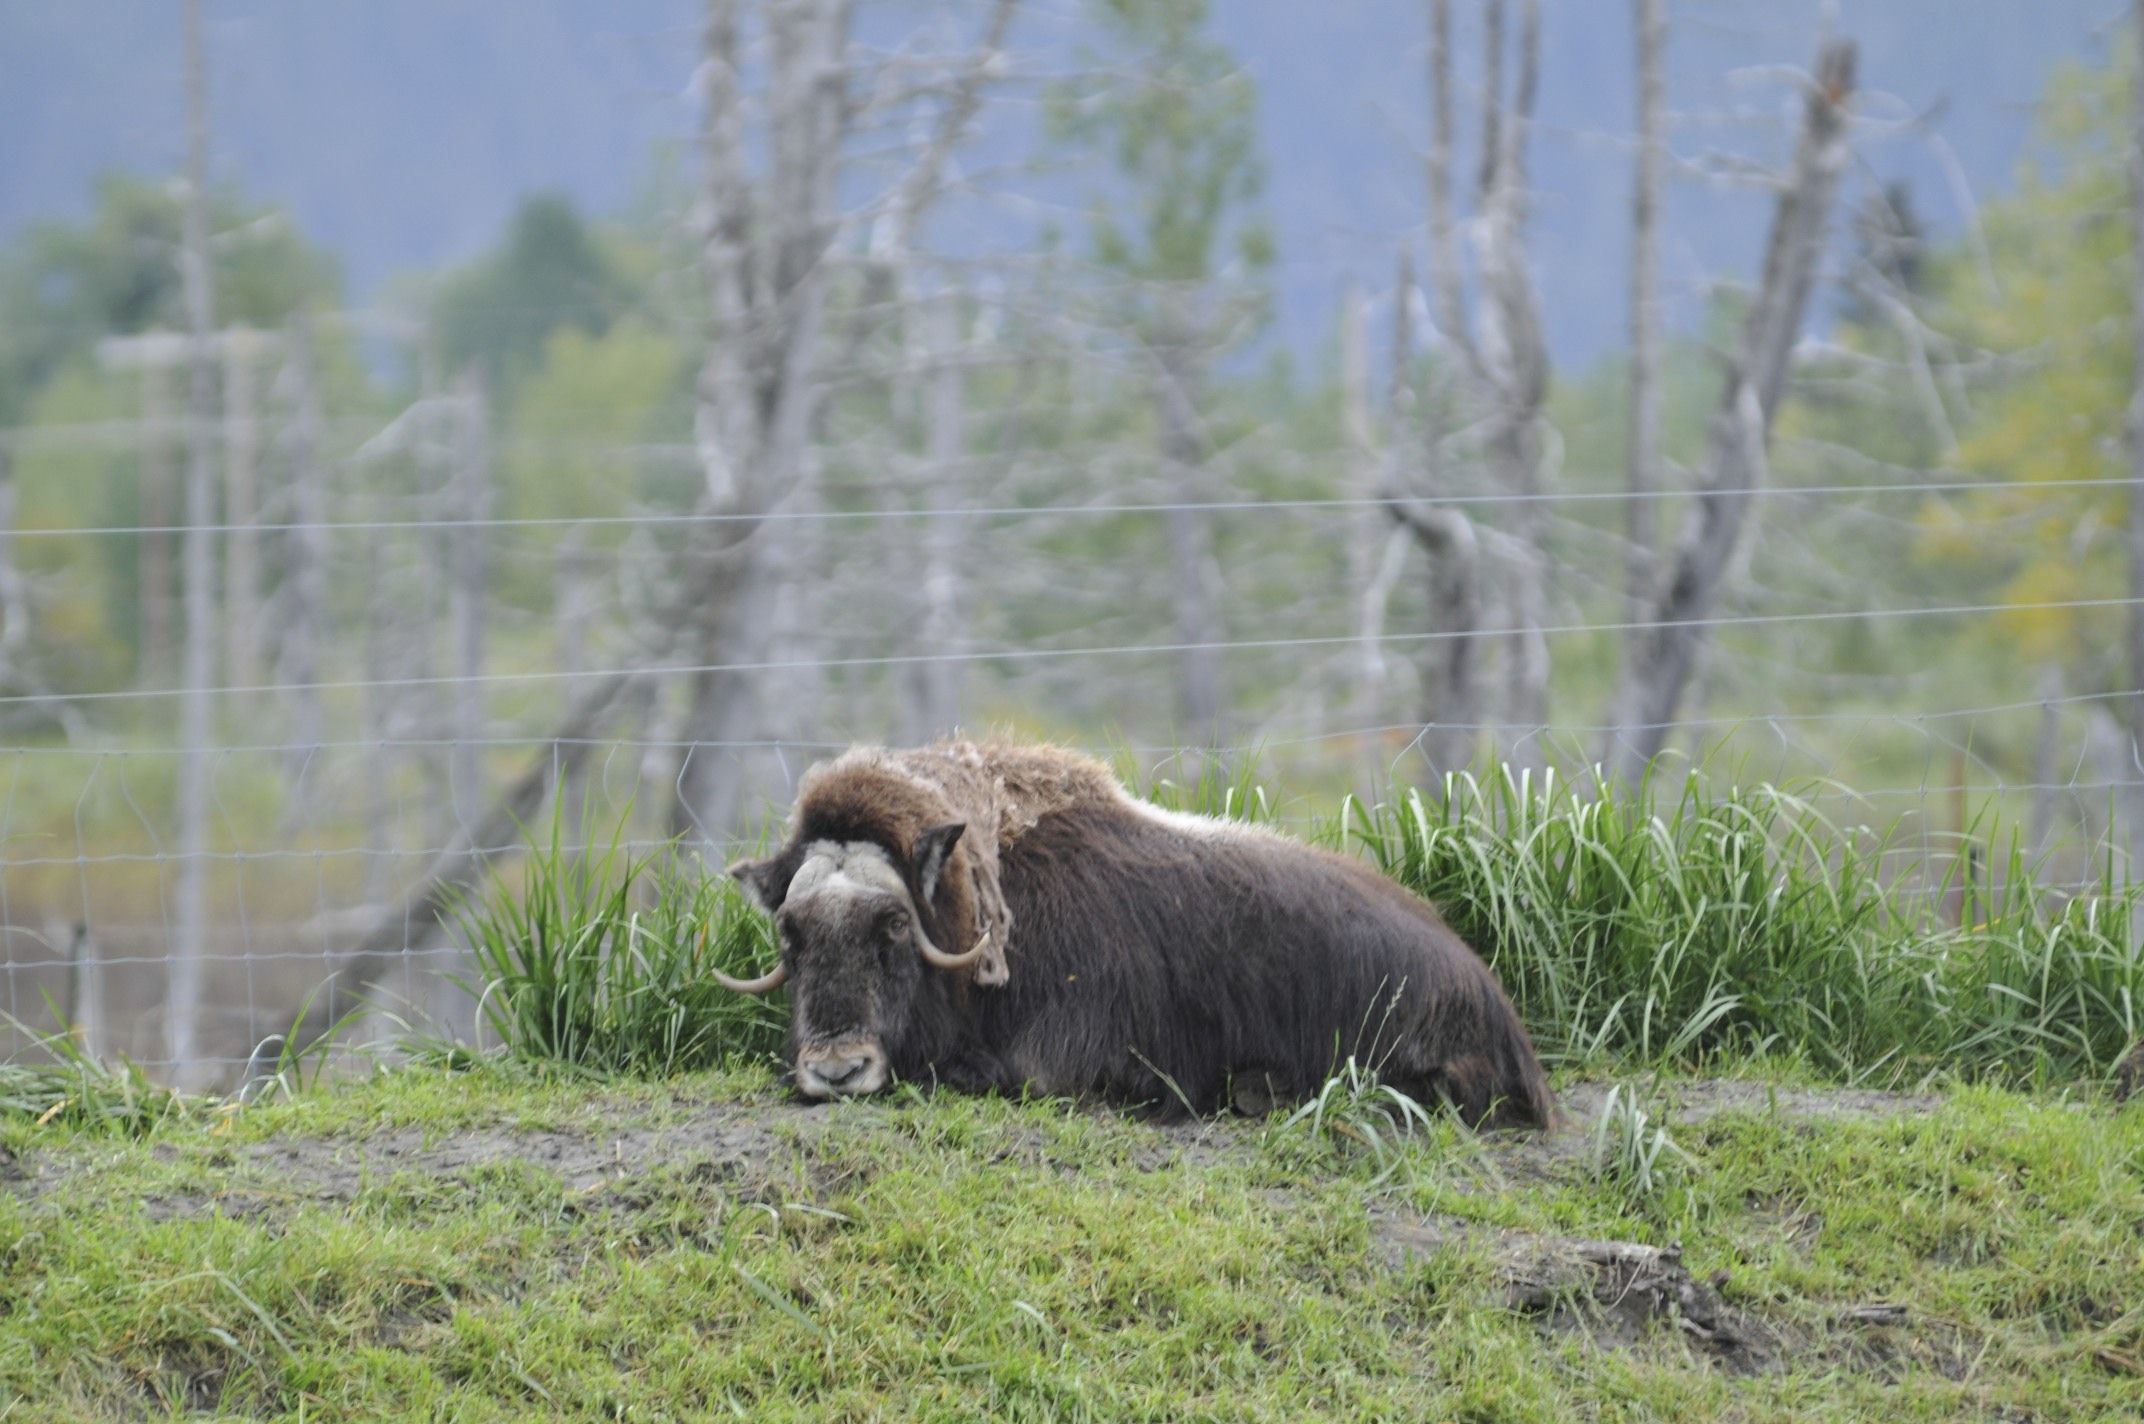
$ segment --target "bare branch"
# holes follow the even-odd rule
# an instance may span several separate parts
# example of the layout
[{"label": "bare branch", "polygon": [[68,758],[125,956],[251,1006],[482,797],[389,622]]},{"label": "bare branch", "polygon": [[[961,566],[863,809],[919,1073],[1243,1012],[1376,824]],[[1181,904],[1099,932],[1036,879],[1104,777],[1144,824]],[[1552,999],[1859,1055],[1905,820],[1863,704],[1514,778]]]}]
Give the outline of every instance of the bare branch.
[{"label": "bare branch", "polygon": [[1855,79],[1855,49],[1851,42],[1834,39],[1821,49],[1788,186],[1776,210],[1759,290],[1743,324],[1722,404],[1713,419],[1702,479],[1707,498],[1696,501],[1680,540],[1675,565],[1651,602],[1649,626],[1631,636],[1614,720],[1623,728],[1609,754],[1618,776],[1633,781],[1659,752],[1694,677],[1710,614],[1727,570],[1742,546],[1752,494],[1766,479],[1766,448],[1826,239],[1833,202],[1849,153],[1847,118]]}]

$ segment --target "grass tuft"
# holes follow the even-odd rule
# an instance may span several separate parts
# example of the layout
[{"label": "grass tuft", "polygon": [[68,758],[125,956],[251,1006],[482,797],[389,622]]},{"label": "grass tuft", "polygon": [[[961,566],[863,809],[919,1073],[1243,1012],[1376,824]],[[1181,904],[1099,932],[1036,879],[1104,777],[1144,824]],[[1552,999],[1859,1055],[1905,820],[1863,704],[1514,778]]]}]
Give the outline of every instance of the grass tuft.
[{"label": "grass tuft", "polygon": [[724,875],[709,875],[669,847],[638,857],[621,844],[623,821],[607,842],[568,848],[555,813],[546,841],[532,844],[518,881],[496,875],[459,905],[455,918],[473,954],[482,1024],[508,1057],[559,1064],[590,1072],[663,1076],[770,1054],[779,1048],[786,1020],[786,995],[742,996],[720,987],[707,972],[709,966],[747,975],[773,955],[772,931]]},{"label": "grass tuft", "polygon": [[1375,1069],[1350,1056],[1313,1096],[1299,1106],[1274,1129],[1271,1139],[1277,1143],[1306,1139],[1320,1147],[1335,1149],[1343,1156],[1367,1153],[1381,1169],[1394,1160],[1404,1142],[1434,1130],[1434,1121],[1428,1109],[1416,1099],[1380,1079]]},{"label": "grass tuft", "polygon": [[1694,1159],[1672,1139],[1667,1128],[1634,1085],[1619,1083],[1610,1088],[1592,1130],[1590,1162],[1593,1180],[1604,1192],[1621,1199],[1628,1208],[1637,1209],[1655,1205],[1666,1191],[1678,1184]]},{"label": "grass tuft", "polygon": [[25,1120],[40,1128],[51,1126],[113,1132],[130,1137],[144,1137],[165,1121],[198,1116],[211,1102],[156,1084],[133,1062],[104,1063],[88,1056],[70,1033],[40,1035],[11,1020],[33,1043],[34,1054],[0,1063],[0,1119]]},{"label": "grass tuft", "polygon": [[[1610,1061],[1695,1067],[1786,1056],[1828,1077],[1901,1083],[1944,1074],[2029,1084],[2103,1078],[2144,1024],[2144,959],[2132,931],[2140,891],[2108,871],[2090,894],[2069,898],[2042,887],[2016,838],[1993,872],[1965,885],[1893,874],[1899,833],[1836,825],[1806,800],[1778,787],[1716,789],[1695,773],[1671,796],[1505,771],[1482,780],[1460,774],[1390,805],[1351,808],[1351,832],[1388,873],[1435,903],[1456,930],[1488,958],[1514,996],[1546,1059],[1567,1064]],[[1998,844],[1996,828],[1981,826],[1978,839]]]}]

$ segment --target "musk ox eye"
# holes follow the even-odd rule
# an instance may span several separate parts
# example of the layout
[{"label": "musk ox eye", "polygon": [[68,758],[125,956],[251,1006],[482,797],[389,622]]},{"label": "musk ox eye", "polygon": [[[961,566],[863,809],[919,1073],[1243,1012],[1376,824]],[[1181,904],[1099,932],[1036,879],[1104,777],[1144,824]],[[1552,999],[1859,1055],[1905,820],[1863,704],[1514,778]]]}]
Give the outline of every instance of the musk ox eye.
[{"label": "musk ox eye", "polygon": [[881,921],[881,933],[884,938],[897,942],[905,939],[909,932],[911,923],[909,915],[905,911],[895,910],[885,915]]}]

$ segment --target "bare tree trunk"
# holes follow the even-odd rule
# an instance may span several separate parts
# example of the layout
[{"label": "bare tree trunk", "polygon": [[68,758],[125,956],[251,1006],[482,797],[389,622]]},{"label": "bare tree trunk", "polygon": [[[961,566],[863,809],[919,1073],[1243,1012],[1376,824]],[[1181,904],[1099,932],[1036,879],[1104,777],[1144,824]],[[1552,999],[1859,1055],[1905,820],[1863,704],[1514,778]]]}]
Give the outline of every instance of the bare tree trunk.
[{"label": "bare tree trunk", "polygon": [[589,635],[597,607],[587,536],[584,527],[574,526],[562,537],[554,556],[554,614],[558,669],[570,677],[590,668]]},{"label": "bare tree trunk", "polygon": [[188,117],[188,150],[183,225],[182,280],[189,338],[190,395],[183,569],[185,634],[177,806],[179,862],[174,895],[173,961],[170,973],[168,1046],[174,1080],[188,1087],[207,1080],[197,1034],[206,985],[207,917],[207,842],[213,726],[213,525],[215,518],[213,424],[215,398],[212,341],[213,316],[206,205],[207,161],[206,75],[200,0],[188,0],[185,16],[185,83]]},{"label": "bare tree trunk", "polygon": [[1482,605],[1482,564],[1476,528],[1462,509],[1409,496],[1403,471],[1406,450],[1419,449],[1429,467],[1429,493],[1442,494],[1440,411],[1417,412],[1413,382],[1406,373],[1413,346],[1410,319],[1414,283],[1411,263],[1403,251],[1397,279],[1393,335],[1394,368],[1389,436],[1382,485],[1389,515],[1414,539],[1428,560],[1429,637],[1422,644],[1416,660],[1422,700],[1421,752],[1435,773],[1464,771],[1475,755],[1482,699],[1479,652]]},{"label": "bare tree trunk", "polygon": [[1760,287],[1744,322],[1721,406],[1711,425],[1701,489],[1681,536],[1674,563],[1648,606],[1646,627],[1633,634],[1627,651],[1614,721],[1621,730],[1609,758],[1619,778],[1634,783],[1664,746],[1692,679],[1725,573],[1741,544],[1754,491],[1766,480],[1768,442],[1822,252],[1838,183],[1849,154],[1848,109],[1854,84],[1855,50],[1850,41],[1830,40],[1823,47],[1810,85],[1802,135],[1775,214]]},{"label": "bare tree trunk", "polygon": [[2042,701],[2034,745],[2030,820],[2035,856],[2043,856],[2055,845],[2055,829],[2062,801],[2057,784],[2063,680],[2060,664],[2051,661],[2042,667],[2039,691]]},{"label": "bare tree trunk", "polygon": [[[833,182],[848,116],[843,65],[850,14],[842,0],[778,7],[768,15],[771,50],[767,192],[755,195],[747,171],[737,0],[712,0],[703,68],[710,224],[703,251],[711,304],[711,342],[700,384],[697,421],[710,498],[717,508],[757,520],[787,502],[807,475],[808,436],[819,396],[818,349],[824,321],[827,256],[839,229]],[[758,694],[780,616],[781,579],[792,563],[782,545],[794,531],[778,522],[730,526],[738,538],[720,549],[734,570],[733,596],[698,613],[699,672],[692,678],[685,736],[693,744],[678,775],[671,829],[705,844],[735,835],[744,787],[731,748],[756,726]]]},{"label": "bare tree trunk", "polygon": [[0,441],[0,687],[17,687],[21,674],[21,661],[27,650],[31,616],[27,588],[15,562],[14,547],[16,491],[14,482],[12,445]]},{"label": "bare tree trunk", "polygon": [[1190,748],[1220,746],[1225,698],[1213,584],[1214,556],[1210,516],[1196,506],[1206,502],[1204,467],[1208,453],[1197,409],[1200,384],[1188,345],[1171,336],[1155,354],[1168,509],[1163,517],[1171,568],[1175,637],[1184,649],[1177,654],[1177,739]]},{"label": "bare tree trunk", "polygon": [[287,340],[293,406],[289,448],[292,528],[287,535],[286,605],[280,642],[281,677],[290,685],[291,742],[290,773],[295,779],[324,735],[320,695],[315,684],[320,680],[320,650],[326,616],[328,562],[331,557],[327,479],[322,464],[322,414],[311,318],[301,312],[292,322]]},{"label": "bare tree trunk", "polygon": [[[1382,644],[1390,584],[1383,571],[1394,562],[1386,550],[1402,536],[1391,528],[1383,510],[1372,508],[1353,520],[1347,543],[1349,588],[1357,600],[1357,646],[1354,659],[1351,719],[1358,735],[1356,785],[1363,797],[1375,798],[1385,771],[1374,729],[1380,721],[1387,673]],[[1362,499],[1376,499],[1383,484],[1383,460],[1373,426],[1369,388],[1368,296],[1351,284],[1343,299],[1340,335],[1342,421],[1354,467],[1352,483]],[[1402,367],[1391,375],[1395,391],[1408,380],[1405,364],[1410,353],[1394,352]],[[1406,438],[1396,422],[1386,437],[1394,441]],[[1395,301],[1408,300],[1408,291],[1396,291]]]},{"label": "bare tree trunk", "polygon": [[[958,467],[964,443],[964,400],[959,299],[943,293],[927,302],[924,313],[929,381],[924,411],[928,517],[925,525],[921,628],[923,648],[932,652],[953,652],[960,637],[959,519],[947,512],[946,485]],[[949,734],[959,721],[961,664],[947,658],[936,658],[915,664],[913,731],[918,741]]]},{"label": "bare tree trunk", "polygon": [[253,332],[237,327],[223,333],[225,461],[224,522],[228,527],[224,555],[225,681],[232,686],[252,686],[258,681],[256,653],[259,633],[259,571],[257,519],[259,426],[256,381],[256,343]]},{"label": "bare tree trunk", "polygon": [[[708,223],[701,256],[710,305],[708,356],[700,377],[696,429],[707,480],[706,508],[742,516],[694,557],[720,561],[727,597],[690,610],[696,662],[684,728],[690,748],[678,774],[671,828],[704,843],[735,834],[745,786],[730,747],[756,728],[764,668],[794,598],[799,526],[765,519],[793,500],[810,500],[811,434],[823,386],[821,369],[830,259],[844,224],[835,182],[857,114],[846,69],[850,14],[848,0],[805,0],[763,7],[768,46],[765,140],[757,144],[747,135],[739,0],[711,0],[701,81]],[[1011,0],[997,0],[982,44],[952,84],[921,157],[892,191],[893,246],[898,252],[940,184],[945,163],[974,115],[976,90],[994,60],[1012,10]],[[808,723],[811,708],[784,706],[784,724]],[[754,183],[749,156],[762,153],[762,177]]]},{"label": "bare tree trunk", "polygon": [[481,768],[484,703],[482,682],[485,647],[487,532],[484,522],[490,509],[489,407],[481,380],[473,371],[462,374],[454,407],[457,416],[451,510],[454,515],[449,613],[454,653],[450,786],[458,820],[477,817],[482,795]]},{"label": "bare tree trunk", "polygon": [[[596,612],[590,553],[584,525],[569,528],[554,552],[553,606],[557,670],[572,680],[590,668],[589,633]],[[584,764],[579,775],[558,778],[556,797],[562,843],[570,848],[583,846],[588,828],[583,814],[588,797]]]},{"label": "bare tree trunk", "polygon": [[1484,93],[1482,217],[1477,262],[1484,297],[1485,337],[1479,344],[1489,376],[1492,421],[1488,443],[1499,489],[1522,496],[1512,519],[1515,546],[1504,571],[1514,631],[1504,652],[1504,755],[1531,764],[1542,761],[1549,660],[1544,633],[1547,597],[1546,508],[1537,498],[1542,492],[1542,413],[1547,393],[1548,367],[1546,344],[1525,249],[1528,174],[1526,159],[1538,87],[1540,36],[1538,0],[1522,0],[1516,92],[1507,116],[1501,104],[1503,0],[1492,0]]},{"label": "bare tree trunk", "polygon": [[88,923],[76,920],[66,931],[69,946],[65,1026],[79,1051],[92,1062],[102,1062],[106,1043],[106,1014],[104,1002],[104,980],[101,950]]},{"label": "bare tree trunk", "polygon": [[1458,236],[1452,210],[1450,176],[1455,158],[1455,104],[1453,94],[1449,0],[1430,0],[1431,37],[1429,86],[1432,111],[1432,132],[1426,159],[1431,250],[1430,285],[1436,303],[1437,323],[1445,343],[1472,365],[1475,359],[1463,307]]},{"label": "bare tree trunk", "polygon": [[1659,238],[1666,152],[1664,130],[1666,0],[1634,0],[1638,78],[1638,149],[1633,198],[1633,240],[1630,304],[1631,339],[1627,444],[1627,590],[1632,618],[1638,617],[1646,605],[1655,564],[1656,525],[1653,492],[1658,488],[1661,457],[1659,378],[1661,315],[1659,292]]},{"label": "bare tree trunk", "polygon": [[[417,709],[413,720],[421,743],[406,753],[423,764],[431,844],[443,844],[468,824],[456,794],[455,738],[456,690],[448,680],[454,669],[456,534],[446,521],[452,518],[459,496],[457,454],[461,438],[461,416],[442,363],[436,332],[425,332],[417,355],[419,396],[411,433],[410,474],[415,508],[422,511],[427,526],[414,531],[399,549],[404,563],[397,580],[404,590],[393,624],[399,661],[393,673],[413,680],[399,698]],[[442,607],[450,611],[443,624],[437,614]],[[447,645],[442,663],[442,634]]]},{"label": "bare tree trunk", "polygon": [[[2128,436],[2132,481],[2128,494],[2125,525],[2130,605],[2127,612],[2128,671],[2131,684],[2128,723],[2137,746],[2144,747],[2144,2],[2135,6],[2137,61],[2130,83],[2132,132],[2129,153],[2133,274],[2131,315],[2134,350],[2132,397],[2128,414]],[[2144,822],[2132,827],[2132,837],[2144,845]]]},{"label": "bare tree trunk", "polygon": [[[364,844],[375,852],[365,862],[364,892],[368,901],[378,899],[388,885],[393,863],[387,853],[393,835],[387,794],[395,760],[386,744],[392,728],[394,690],[387,685],[391,676],[389,646],[396,607],[388,592],[387,530],[376,527],[357,532],[363,625],[360,653],[363,672],[362,713],[365,739],[374,748],[379,764],[362,781]],[[385,515],[385,503],[376,484],[368,497],[376,525]],[[326,1007],[331,1022],[337,1011],[331,999]]]},{"label": "bare tree trunk", "polygon": [[138,579],[139,613],[137,679],[145,687],[168,683],[173,665],[173,573],[171,535],[167,528],[173,522],[172,435],[170,412],[169,368],[161,361],[145,359],[142,363],[142,432]]}]

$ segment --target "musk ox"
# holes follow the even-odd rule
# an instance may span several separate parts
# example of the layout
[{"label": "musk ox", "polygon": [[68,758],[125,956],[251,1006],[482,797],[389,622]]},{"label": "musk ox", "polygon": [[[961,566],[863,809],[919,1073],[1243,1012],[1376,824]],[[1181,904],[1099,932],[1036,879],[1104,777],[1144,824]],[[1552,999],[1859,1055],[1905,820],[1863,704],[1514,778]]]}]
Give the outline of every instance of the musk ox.
[{"label": "musk ox", "polygon": [[1553,1103],[1525,1029],[1492,972],[1427,905],[1367,865],[1255,826],[1157,809],[1130,796],[1101,764],[1058,748],[948,743],[907,752],[859,747],[806,773],[781,849],[729,872],[779,929],[780,962],[754,981],[717,976],[741,993],[791,988],[794,1086],[811,1099],[873,1093],[896,1079],[967,1089],[1100,1097],[1164,1112],[1266,1104],[1312,1093],[1348,1056],[1375,1067],[1384,1081],[1424,1100],[1445,1099],[1469,1122],[1547,1122]]}]

